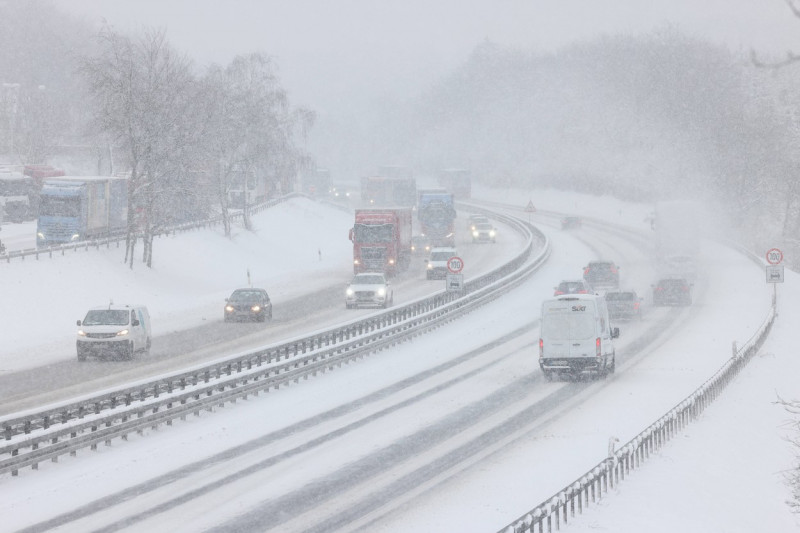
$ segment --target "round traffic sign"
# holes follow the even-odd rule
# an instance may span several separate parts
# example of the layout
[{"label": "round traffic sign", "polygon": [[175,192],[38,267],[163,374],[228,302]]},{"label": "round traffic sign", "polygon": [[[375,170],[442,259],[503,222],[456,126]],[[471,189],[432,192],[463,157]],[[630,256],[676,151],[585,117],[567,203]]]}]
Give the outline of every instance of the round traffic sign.
[{"label": "round traffic sign", "polygon": [[771,248],[773,249],[768,250],[766,254],[766,259],[769,264],[773,265],[777,265],[781,263],[783,259],[783,254],[781,250],[776,248]]},{"label": "round traffic sign", "polygon": [[447,264],[448,271],[454,274],[458,274],[463,270],[464,264],[463,260],[459,257],[455,256],[448,259]]}]

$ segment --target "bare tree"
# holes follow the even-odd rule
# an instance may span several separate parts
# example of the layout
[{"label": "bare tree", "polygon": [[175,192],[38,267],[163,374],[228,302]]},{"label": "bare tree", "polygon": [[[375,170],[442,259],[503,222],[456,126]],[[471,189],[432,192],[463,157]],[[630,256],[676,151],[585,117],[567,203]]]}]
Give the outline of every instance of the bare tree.
[{"label": "bare tree", "polygon": [[314,119],[310,112],[291,110],[285,92],[280,85],[274,66],[269,57],[259,53],[236,57],[226,68],[212,67],[203,79],[206,116],[204,150],[205,167],[213,181],[226,236],[231,234],[230,212],[232,192],[241,187],[243,223],[246,228],[251,228],[250,214],[251,202],[247,191],[253,180],[264,180],[268,175],[296,165],[301,156],[294,143],[297,131],[307,131]]},{"label": "bare tree", "polygon": [[162,30],[147,30],[136,40],[118,33],[109,27],[105,27],[98,36],[100,46],[98,56],[84,59],[82,69],[87,78],[96,108],[95,125],[99,130],[108,134],[120,145],[129,169],[127,230],[125,262],[129,261],[132,269],[137,238],[141,234],[144,246],[143,261],[152,267],[152,249],[153,229],[159,222],[159,200],[170,196],[170,178],[189,149],[191,135],[188,131],[190,102],[190,95],[195,85],[190,62],[186,56],[178,53],[170,46]]}]

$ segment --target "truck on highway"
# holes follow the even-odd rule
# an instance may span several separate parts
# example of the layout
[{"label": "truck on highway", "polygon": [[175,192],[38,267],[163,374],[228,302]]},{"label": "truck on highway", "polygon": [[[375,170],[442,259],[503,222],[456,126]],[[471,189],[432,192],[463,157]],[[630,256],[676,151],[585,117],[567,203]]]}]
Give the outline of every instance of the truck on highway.
[{"label": "truck on highway", "polygon": [[349,237],[353,244],[353,257],[354,273],[369,272],[382,272],[388,276],[393,276],[409,267],[412,250],[412,209],[408,207],[394,207],[392,208],[366,208],[356,209],[354,224],[349,233]]},{"label": "truck on highway", "polygon": [[455,247],[455,223],[456,213],[453,194],[445,189],[425,189],[418,192],[417,217],[420,224],[420,233],[425,236],[432,247]]},{"label": "truck on highway", "polygon": [[453,194],[454,198],[458,200],[471,199],[471,175],[470,170],[458,168],[447,168],[439,171],[437,179],[439,186],[444,188]]},{"label": "truck on highway", "polygon": [[121,233],[125,230],[127,222],[127,195],[128,179],[123,177],[93,176],[64,176],[45,180],[40,195],[40,202],[37,229],[37,247],[42,248],[54,245],[83,241],[98,237]]},{"label": "truck on highway", "polygon": [[20,170],[7,168],[0,168],[0,221],[22,222],[31,218],[31,212],[30,197],[33,193],[34,187],[34,183],[32,178],[23,174]]},{"label": "truck on highway", "polygon": [[361,180],[361,198],[363,206],[390,206],[413,207],[417,198],[416,180],[412,177],[406,177],[382,176],[377,176],[363,177]]}]

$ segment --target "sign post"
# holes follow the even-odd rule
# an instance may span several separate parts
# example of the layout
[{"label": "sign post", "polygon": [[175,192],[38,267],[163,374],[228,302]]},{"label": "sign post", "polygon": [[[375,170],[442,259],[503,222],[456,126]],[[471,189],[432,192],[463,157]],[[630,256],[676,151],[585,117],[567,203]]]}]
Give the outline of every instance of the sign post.
[{"label": "sign post", "polygon": [[766,266],[766,282],[773,284],[773,306],[776,305],[777,299],[777,283],[784,283],[784,266],[780,264],[783,260],[784,257],[782,251],[776,248],[772,248],[766,252],[766,260],[770,264]]},{"label": "sign post", "polygon": [[536,212],[536,209],[531,200],[530,199],[527,205],[524,210],[528,215],[528,221],[530,224],[531,220],[531,214]]},{"label": "sign post", "polygon": [[455,256],[448,259],[447,264],[448,273],[446,279],[446,288],[448,292],[463,291],[463,276],[462,272],[464,265],[463,261],[459,256]]}]

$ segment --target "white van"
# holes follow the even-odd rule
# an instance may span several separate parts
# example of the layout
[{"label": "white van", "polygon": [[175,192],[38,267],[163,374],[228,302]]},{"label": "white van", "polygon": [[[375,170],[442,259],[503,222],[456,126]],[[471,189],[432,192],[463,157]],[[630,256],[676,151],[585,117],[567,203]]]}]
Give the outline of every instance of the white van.
[{"label": "white van", "polygon": [[591,294],[570,294],[547,300],[542,303],[541,323],[539,345],[539,363],[543,373],[549,381],[556,375],[567,375],[573,377],[578,377],[584,374],[596,375],[604,377],[615,370],[615,351],[612,339],[619,336],[619,329],[610,327],[608,308],[603,296]]},{"label": "white van", "polygon": [[111,305],[90,309],[83,320],[76,321],[79,327],[76,344],[78,361],[83,361],[90,355],[97,356],[107,354],[129,359],[137,352],[148,353],[151,346],[151,333],[149,312],[145,306],[119,305]]}]

